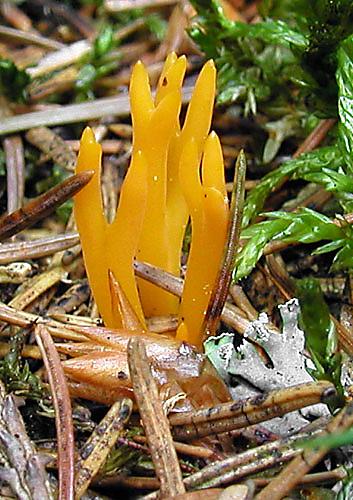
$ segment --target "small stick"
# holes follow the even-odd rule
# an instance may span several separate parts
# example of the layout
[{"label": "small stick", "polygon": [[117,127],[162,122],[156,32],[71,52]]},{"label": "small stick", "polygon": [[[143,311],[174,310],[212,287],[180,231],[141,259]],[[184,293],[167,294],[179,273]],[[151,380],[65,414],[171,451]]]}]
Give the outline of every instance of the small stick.
[{"label": "small stick", "polygon": [[[135,435],[134,440],[130,440],[125,438],[120,438],[118,439],[118,443],[122,445],[125,445],[133,449],[144,453],[147,455],[151,455],[151,452],[148,446],[141,444],[138,443]],[[182,471],[186,472],[188,474],[195,472],[196,468],[188,464],[184,463],[180,463],[180,467]],[[146,443],[148,442],[147,438],[144,436],[138,436],[143,439],[141,442]],[[173,442],[174,445],[177,452],[177,449],[175,445],[175,442]],[[198,457],[201,458],[203,457]]]},{"label": "small stick", "polygon": [[72,176],[51,189],[42,195],[29,202],[22,208],[8,215],[0,217],[0,242],[12,236],[34,224],[48,215],[59,206],[76,194],[90,181],[94,173],[93,171],[86,171]]},{"label": "small stick", "polygon": [[[301,486],[308,485],[315,485],[323,483],[335,483],[344,479],[347,477],[347,473],[343,466],[338,468],[328,471],[310,474],[304,476],[299,484]],[[264,487],[271,483],[272,478],[253,478],[252,480],[257,488]]]},{"label": "small stick", "polygon": [[94,480],[94,486],[100,486],[98,487],[108,488],[115,487],[121,485],[131,489],[155,490],[155,489],[159,488],[159,482],[157,478],[153,477],[133,476],[128,476],[119,474],[117,475],[107,476],[101,479]]},{"label": "small stick", "polygon": [[[277,456],[280,460],[284,451],[293,449],[295,443],[301,442],[306,439],[311,437],[316,433],[301,433],[296,435],[280,439],[243,452],[220,461],[211,464],[199,471],[184,479],[184,483],[188,489],[201,487],[204,483],[212,481],[213,485],[217,484],[219,485],[224,484],[223,475],[233,473],[235,477],[228,476],[228,482],[233,481],[237,475],[238,467],[258,461],[262,457],[267,457],[272,458]],[[298,454],[301,448],[295,448],[297,452]],[[265,467],[273,465],[273,462]]]},{"label": "small stick", "polygon": [[69,144],[56,133],[46,127],[37,127],[28,130],[25,136],[28,142],[35,146],[44,153],[58,165],[69,171],[74,171],[76,163],[76,155]]},{"label": "small stick", "polygon": [[[173,500],[217,500],[223,497],[220,496],[224,490],[217,488],[208,488],[201,491],[188,492],[178,496]],[[246,500],[252,497],[248,497],[244,491],[243,485],[238,485],[233,487],[238,489],[241,487],[240,497],[237,492],[232,492],[231,496],[224,497],[230,500]],[[247,488],[245,485],[245,489],[247,492]]]},{"label": "small stick", "polygon": [[37,275],[29,280],[26,284],[26,288],[13,297],[8,306],[12,307],[15,309],[20,310],[24,309],[35,300],[42,294],[60,281],[65,277],[67,273],[61,268],[57,266],[42,273]]},{"label": "small stick", "polygon": [[59,500],[73,500],[74,496],[74,439],[72,415],[70,396],[65,375],[60,360],[59,356],[52,338],[44,324],[35,326],[35,334],[37,343],[42,355],[47,372],[55,409],[55,416],[58,445],[59,494],[58,496]]},{"label": "small stick", "polygon": [[[116,154],[122,150],[123,148],[123,142],[117,139],[106,139],[108,140],[104,140],[100,143],[102,148],[102,153],[105,154]],[[80,148],[80,141],[78,140],[65,140],[65,142],[73,151],[78,152]]]},{"label": "small stick", "polygon": [[105,462],[106,458],[118,439],[120,434],[130,417],[132,409],[132,400],[125,398],[120,401],[115,402],[102,420],[97,426],[87,441],[80,450],[80,457],[76,463],[75,494],[75,499],[80,499],[88,489],[90,483],[101,467]]},{"label": "small stick", "polygon": [[30,44],[37,45],[46,49],[53,50],[57,50],[63,48],[65,45],[51,38],[47,38],[33,33],[12,28],[1,25],[0,28],[0,40],[8,40],[13,43],[16,42],[20,44]]},{"label": "small stick", "polygon": [[11,24],[13,27],[26,32],[33,30],[32,23],[31,19],[18,7],[12,1],[4,0],[0,3],[0,8],[1,14],[8,24]]},{"label": "small stick", "polygon": [[[199,489],[206,485],[214,487],[235,482],[243,477],[252,473],[267,469],[283,461],[287,461],[300,453],[302,449],[298,446],[293,446],[297,443],[301,443],[306,439],[310,438],[320,431],[299,434],[280,439],[226,458],[226,459],[217,461],[190,475],[183,480],[187,490]],[[144,497],[145,500],[150,500],[158,498],[158,492],[154,492]]]},{"label": "small stick", "polygon": [[87,337],[73,331],[67,328],[61,323],[52,319],[44,317],[24,311],[17,310],[0,302],[0,320],[9,324],[22,327],[33,327],[33,325],[41,324],[46,326],[54,337],[62,338],[66,340],[72,340],[78,342],[83,342],[87,341]]},{"label": "small stick", "polygon": [[120,12],[133,9],[140,8],[144,8],[153,7],[153,8],[166,6],[176,4],[179,0],[105,0],[104,7],[107,11],[112,12]]},{"label": "small stick", "polygon": [[121,318],[122,323],[122,327],[127,330],[135,331],[139,331],[143,330],[143,326],[140,321],[130,303],[118,281],[116,279],[113,272],[110,270],[108,270],[108,276],[111,295],[112,306],[112,310],[118,310]]},{"label": "small stick", "polygon": [[249,320],[252,321],[256,320],[258,317],[258,312],[253,306],[249,300],[247,296],[240,285],[231,285],[229,291],[232,298],[236,306],[240,308],[243,312],[244,311]]},{"label": "small stick", "polygon": [[246,158],[244,152],[240,151],[236,162],[234,182],[234,190],[233,190],[227,234],[227,239],[221,267],[214,285],[212,291],[203,326],[204,337],[215,335],[227,297],[233,273],[235,256],[238,250],[240,235],[244,202],[246,166]]},{"label": "small stick", "polygon": [[152,375],[143,342],[137,338],[133,338],[129,341],[128,348],[128,360],[130,373],[133,385],[134,392],[149,445],[154,466],[161,485],[160,489],[162,498],[171,498],[177,495],[185,492],[178,460],[171,435],[167,419],[164,413],[155,380]]},{"label": "small stick", "polygon": [[[56,107],[54,111],[50,109],[23,114],[3,119],[0,124],[0,135],[21,131],[40,126],[51,126],[81,122],[102,118],[109,116],[117,116],[121,117],[130,114],[130,109],[129,100],[126,95],[116,97],[100,98],[93,101]],[[183,102],[189,102],[193,89],[190,87],[184,87],[182,94]]]},{"label": "small stick", "polygon": [[79,243],[79,237],[77,233],[69,233],[67,234],[61,234],[51,237],[34,240],[30,241],[7,243],[0,245],[0,264],[6,264],[19,261],[26,259],[26,260],[40,258],[71,248]]},{"label": "small stick", "polygon": [[297,149],[293,155],[293,159],[299,157],[302,153],[306,153],[311,151],[315,149],[325,138],[327,134],[337,121],[336,117],[335,118],[327,119],[321,120],[314,130],[310,133]]},{"label": "small stick", "polygon": [[[136,275],[146,280],[179,297],[182,295],[184,281],[170,273],[150,264],[144,262],[134,261],[134,267]],[[249,320],[245,318],[242,310],[227,301],[220,317],[224,322],[235,329],[239,334],[244,334],[250,324]],[[270,330],[276,330],[273,326]]]},{"label": "small stick", "polygon": [[[286,496],[302,479],[304,475],[308,473],[311,469],[323,459],[330,449],[323,446],[318,448],[308,448],[303,450],[301,454],[297,457],[275,478],[256,496],[256,500],[279,500]],[[341,432],[353,426],[353,403],[350,403],[339,412],[337,416],[332,419],[328,424],[325,430],[319,434],[319,437],[332,434],[332,433]]]},{"label": "small stick", "polygon": [[187,440],[206,436],[212,434],[217,434],[235,429],[252,425],[310,405],[322,402],[333,396],[336,391],[331,383],[324,381],[303,384],[288,388],[272,391],[266,395],[257,396],[241,401],[225,403],[209,408],[197,410],[193,412],[171,415],[169,421],[173,427],[173,435],[176,439]]},{"label": "small stick", "polygon": [[[192,457],[204,459],[211,459],[214,455],[214,451],[210,449],[200,446],[192,445],[185,443],[174,441],[174,446],[176,451],[181,454]],[[148,439],[144,436],[140,435],[133,436],[134,441],[138,443],[146,443]]]},{"label": "small stick", "polygon": [[[64,67],[76,63],[92,50],[93,44],[87,40],[79,40],[69,45],[65,45],[57,51],[44,55],[36,66],[27,68],[26,71],[33,79]],[[115,32],[114,39],[118,41],[131,34],[136,30],[145,24],[143,18],[133,21]]]},{"label": "small stick", "polygon": [[23,144],[20,136],[13,136],[5,139],[3,145],[6,158],[7,184],[7,211],[10,213],[18,209],[22,206],[24,193],[24,186],[25,182],[24,177],[24,168],[25,168]]}]

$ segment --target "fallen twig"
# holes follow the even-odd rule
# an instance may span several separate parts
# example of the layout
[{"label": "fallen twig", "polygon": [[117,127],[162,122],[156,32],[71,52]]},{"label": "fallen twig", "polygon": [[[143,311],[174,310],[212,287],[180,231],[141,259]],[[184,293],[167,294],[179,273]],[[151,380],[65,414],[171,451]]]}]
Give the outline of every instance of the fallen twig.
[{"label": "fallen twig", "polygon": [[54,404],[58,446],[59,493],[58,500],[73,500],[74,496],[74,438],[70,395],[66,380],[59,356],[51,336],[44,325],[37,325],[35,328],[35,334],[37,343],[42,355],[47,372]]},{"label": "fallen twig", "polygon": [[19,261],[40,258],[71,248],[79,243],[79,237],[77,233],[70,233],[66,234],[61,234],[51,237],[28,241],[21,241],[10,243],[5,243],[0,246],[0,264],[6,264]]},{"label": "fallen twig", "polygon": [[28,283],[26,283],[26,288],[21,290],[17,295],[15,295],[8,305],[18,310],[24,309],[43,293],[56,284],[68,274],[60,267],[58,266],[54,268],[43,272],[30,279]]},{"label": "fallen twig", "polygon": [[[150,264],[143,262],[134,261],[134,266],[136,275],[150,282],[155,284],[163,289],[168,291],[179,297],[182,295],[183,287],[184,282],[182,278],[177,277],[170,273]],[[245,318],[241,310],[237,307],[227,302],[222,312],[221,319],[227,324],[236,329],[238,333],[242,334],[246,331],[250,324],[249,320]]]},{"label": "fallen twig", "polygon": [[57,50],[63,48],[65,45],[51,38],[47,38],[33,33],[16,29],[1,25],[0,28],[0,40],[9,40],[12,42],[23,44],[30,44],[37,45],[46,49],[53,50]]},{"label": "fallen twig", "polygon": [[203,328],[205,338],[214,335],[215,335],[228,294],[231,281],[234,269],[234,262],[238,249],[241,227],[245,192],[246,158],[244,152],[241,151],[236,162],[234,182],[234,187],[230,211],[230,217],[228,225],[228,231],[222,265],[212,290],[208,308],[206,312]]},{"label": "fallen twig", "polygon": [[139,408],[140,414],[148,441],[154,466],[161,485],[160,489],[162,498],[170,498],[185,492],[178,460],[171,435],[167,419],[164,413],[155,381],[151,373],[149,363],[144,346],[140,339],[136,338],[130,340],[128,347],[128,356],[129,368],[134,390],[134,394]]},{"label": "fallen twig", "polygon": [[[302,479],[304,475],[308,473],[313,467],[323,459],[330,449],[323,446],[318,448],[310,448],[304,449],[299,456],[295,458],[292,462],[257,495],[256,500],[279,500],[286,496]],[[329,422],[325,430],[320,433],[320,436],[328,435],[337,432],[341,432],[353,426],[353,403],[351,403],[340,411],[340,413]]]},{"label": "fallen twig", "polygon": [[[306,439],[318,434],[319,431],[310,433],[303,433],[277,440],[232,456],[228,458],[213,463],[205,467],[201,470],[184,478],[184,484],[187,490],[199,489],[205,487],[213,487],[222,486],[238,480],[252,473],[259,472],[282,462],[287,461],[299,454],[303,450],[299,447],[293,446],[297,443],[301,443]],[[150,500],[158,498],[158,492],[153,492],[145,497],[145,500]]]},{"label": "fallen twig", "polygon": [[75,495],[75,499],[80,499],[87,489],[92,480],[104,463],[109,453],[116,442],[124,426],[129,419],[132,409],[132,401],[126,398],[114,403],[101,422],[97,426],[90,437],[80,451],[80,457],[76,464]]},{"label": "fallen twig", "polygon": [[[59,107],[55,107],[55,112],[51,109],[18,115],[3,119],[0,124],[0,135],[3,135],[41,126],[50,126],[89,121],[95,119],[104,118],[110,116],[127,116],[130,112],[129,98],[125,95],[115,97],[97,99],[93,101],[63,106]],[[184,87],[183,92],[183,102],[188,102],[191,96],[193,87]]]},{"label": "fallen twig", "polygon": [[43,152],[57,164],[69,171],[74,171],[76,162],[76,155],[68,143],[57,134],[46,127],[36,127],[28,131],[25,136],[28,142],[29,142]]},{"label": "fallen twig", "polygon": [[331,383],[324,381],[304,384],[280,390],[272,391],[266,395],[252,397],[242,401],[223,403],[212,408],[197,410],[193,412],[171,415],[169,420],[173,428],[173,435],[176,439],[187,440],[224,432],[258,423],[310,405],[325,401],[336,394],[334,387]]},{"label": "fallen twig", "polygon": [[25,177],[24,171],[25,167],[23,143],[20,136],[13,136],[5,139],[3,143],[6,160],[7,184],[7,211],[10,213],[18,209],[22,206],[24,193]]},{"label": "fallen twig", "polygon": [[176,4],[179,0],[105,0],[104,6],[107,11],[114,12],[120,12],[124,11],[138,8],[159,7]]},{"label": "fallen twig", "polygon": [[0,242],[14,235],[49,215],[54,210],[82,189],[90,180],[95,172],[87,171],[72,176],[51,189],[42,195],[29,202],[22,208],[8,215],[0,217]]},{"label": "fallen twig", "polygon": [[0,438],[2,453],[2,461],[5,457],[5,464],[0,467],[0,476],[1,480],[9,483],[17,498],[21,500],[48,500],[53,499],[44,465],[44,461],[37,453],[31,441],[27,435],[22,418],[14,399],[11,395],[4,396],[4,388],[1,384],[0,391]]}]

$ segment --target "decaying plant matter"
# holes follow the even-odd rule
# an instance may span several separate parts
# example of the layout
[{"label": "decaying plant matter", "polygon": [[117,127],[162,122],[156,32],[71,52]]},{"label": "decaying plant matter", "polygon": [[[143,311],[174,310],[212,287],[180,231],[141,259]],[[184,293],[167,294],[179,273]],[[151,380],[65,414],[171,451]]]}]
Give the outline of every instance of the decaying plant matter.
[{"label": "decaying plant matter", "polygon": [[222,0],[74,1],[39,0],[0,3],[0,242],[0,494],[1,498],[130,498],[225,499],[336,498],[346,500],[352,498],[352,426],[353,284],[349,272],[352,262],[352,141],[353,59],[352,2],[321,0]]}]

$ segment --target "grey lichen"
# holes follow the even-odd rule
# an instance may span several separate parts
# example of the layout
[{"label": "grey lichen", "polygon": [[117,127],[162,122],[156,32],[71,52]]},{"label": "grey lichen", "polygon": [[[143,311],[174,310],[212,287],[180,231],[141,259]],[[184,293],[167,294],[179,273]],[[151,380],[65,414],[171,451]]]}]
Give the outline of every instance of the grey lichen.
[{"label": "grey lichen", "polygon": [[[293,299],[279,307],[283,323],[281,334],[271,331],[269,319],[265,313],[261,313],[258,319],[252,322],[244,335],[245,339],[240,347],[233,348],[233,334],[223,334],[219,340],[210,339],[206,342],[205,349],[209,357],[220,373],[228,383],[232,382],[230,389],[233,398],[237,400],[278,389],[313,381],[306,368],[312,366],[311,360],[305,354],[305,339],[304,332],[298,327],[299,304],[297,299]],[[272,420],[270,424],[266,424],[271,430],[281,434],[298,429],[307,423],[303,415],[327,413],[326,407],[322,405],[315,405],[315,407],[310,407],[301,412],[294,412],[284,417]],[[253,344],[246,339],[252,340],[264,349],[270,362],[266,364]]]}]

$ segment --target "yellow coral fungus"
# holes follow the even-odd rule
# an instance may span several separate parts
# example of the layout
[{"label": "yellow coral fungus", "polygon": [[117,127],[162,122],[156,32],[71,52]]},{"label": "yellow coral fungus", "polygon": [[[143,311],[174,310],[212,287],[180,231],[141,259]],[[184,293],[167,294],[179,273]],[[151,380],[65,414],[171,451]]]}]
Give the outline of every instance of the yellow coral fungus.
[{"label": "yellow coral fungus", "polygon": [[[144,326],[144,316],[179,313],[180,323],[177,336],[198,346],[202,343],[202,323],[219,267],[225,242],[228,217],[228,205],[225,189],[223,160],[219,140],[215,133],[209,134],[215,93],[215,68],[212,60],[205,64],[196,82],[183,126],[180,125],[181,89],[186,67],[186,59],[172,54],[167,59],[153,99],[147,73],[142,63],[137,63],[132,72],[130,92],[133,133],[133,148],[131,164],[121,190],[115,222],[108,224],[104,216],[100,188],[100,148],[90,130],[86,129],[82,138],[77,170],[95,169],[94,180],[75,198],[75,213],[88,275],[95,300],[107,326],[116,327],[122,325],[118,310],[111,298],[108,274],[112,272],[131,305],[140,323]],[[182,243],[189,216],[192,224],[192,240],[184,291],[180,309],[177,298],[151,284],[138,280],[140,302],[132,266],[134,256],[179,276]],[[201,177],[200,164],[202,158]]]},{"label": "yellow coral fungus", "polygon": [[75,217],[80,236],[87,272],[91,288],[100,313],[106,324],[112,327],[121,327],[121,320],[118,310],[112,307],[109,279],[109,270],[111,270],[118,282],[122,284],[125,293],[141,323],[144,324],[144,316],[142,311],[133,270],[133,259],[136,254],[139,235],[143,219],[147,193],[147,174],[146,163],[141,152],[133,156],[128,172],[121,189],[119,204],[115,219],[110,225],[104,215],[100,186],[101,158],[101,146],[96,142],[92,130],[88,128],[83,132],[76,171],[80,172],[92,168],[95,172],[93,179],[88,186],[75,197]]}]

